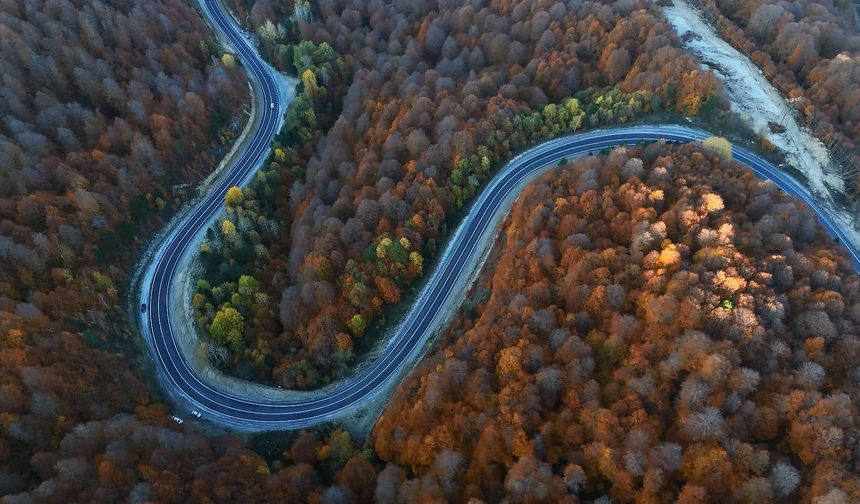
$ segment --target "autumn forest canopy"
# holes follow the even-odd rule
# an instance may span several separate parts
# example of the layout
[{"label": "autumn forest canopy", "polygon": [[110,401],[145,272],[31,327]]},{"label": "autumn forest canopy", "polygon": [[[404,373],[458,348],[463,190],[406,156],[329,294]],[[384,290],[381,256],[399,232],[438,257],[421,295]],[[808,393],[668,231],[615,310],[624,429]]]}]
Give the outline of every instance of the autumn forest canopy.
[{"label": "autumn forest canopy", "polygon": [[[321,2],[312,4],[311,14],[298,2],[289,16],[277,14],[284,4],[257,2],[251,7],[237,5],[238,16],[258,33],[262,51],[280,68],[301,76],[299,94],[288,110],[286,128],[277,139],[271,161],[237,204],[227,203],[227,219],[212,229],[201,253],[205,268],[193,302],[201,330],[210,334],[209,359],[231,374],[291,388],[316,388],[342,376],[372,342],[373,325],[421,280],[425,263],[433,260],[464,208],[496,168],[517,151],[553,136],[602,125],[625,123],[652,112],[718,115],[724,107],[719,81],[686,54],[656,6],[641,2],[567,4],[504,3]],[[228,313],[237,338],[221,339]],[[242,280],[260,287],[240,293]]]},{"label": "autumn forest canopy", "polygon": [[[128,309],[131,272],[147,245],[230,149],[249,119],[250,90],[241,60],[220,43],[193,2],[153,0],[0,0],[0,502],[502,502],[773,502],[848,503],[860,501],[860,388],[860,281],[846,253],[821,228],[811,210],[710,147],[659,143],[609,150],[562,165],[528,185],[515,203],[467,299],[419,365],[407,375],[366,437],[340,424],[268,436],[238,436],[204,424],[172,422],[174,407],[161,393]],[[199,245],[191,306],[205,359],[224,373],[285,388],[315,389],[339,379],[357,364],[429,273],[464,212],[494,173],[514,154],[549,138],[602,126],[689,117],[715,129],[734,124],[719,78],[686,52],[654,1],[479,0],[430,2],[410,0],[226,0],[226,5],[253,35],[262,56],[299,83],[269,157],[250,185],[227,191],[222,214]],[[855,156],[860,110],[859,37],[850,1],[708,1],[694,3],[722,19],[758,63],[773,69],[805,114],[815,115]]]}]

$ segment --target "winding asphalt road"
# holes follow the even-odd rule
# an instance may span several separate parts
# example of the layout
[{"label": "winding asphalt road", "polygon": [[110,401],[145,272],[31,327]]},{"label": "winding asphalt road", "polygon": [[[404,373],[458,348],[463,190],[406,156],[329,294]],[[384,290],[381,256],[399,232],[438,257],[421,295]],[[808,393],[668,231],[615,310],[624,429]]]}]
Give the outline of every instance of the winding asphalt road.
[{"label": "winding asphalt road", "polygon": [[[474,271],[476,261],[481,260],[488,240],[494,236],[498,217],[508,211],[514,195],[526,182],[564,159],[568,160],[607,148],[663,139],[678,142],[699,141],[710,135],[706,132],[677,125],[653,125],[612,128],[581,133],[548,141],[517,156],[497,173],[480,195],[448,244],[415,303],[389,342],[372,362],[350,379],[307,400],[279,400],[239,396],[206,381],[189,365],[174,337],[172,311],[184,308],[171,306],[170,284],[179,259],[206,225],[220,210],[226,189],[247,180],[260,159],[266,152],[281,112],[271,74],[215,0],[201,0],[218,26],[230,39],[252,76],[260,81],[264,100],[275,102],[275,108],[262,107],[263,125],[234,168],[208,197],[187,215],[181,225],[167,237],[155,257],[154,272],[144,284],[144,298],[151,309],[142,318],[163,386],[169,394],[203,413],[206,419],[215,423],[244,430],[295,429],[327,421],[354,410],[376,397],[414,363],[438,319],[461,299],[468,286],[463,280]],[[760,177],[771,180],[784,191],[800,199],[813,209],[826,230],[843,244],[850,244],[848,237],[802,185],[762,158],[741,148],[733,147],[735,160],[747,165]],[[860,254],[848,246],[856,267],[860,267]]]}]

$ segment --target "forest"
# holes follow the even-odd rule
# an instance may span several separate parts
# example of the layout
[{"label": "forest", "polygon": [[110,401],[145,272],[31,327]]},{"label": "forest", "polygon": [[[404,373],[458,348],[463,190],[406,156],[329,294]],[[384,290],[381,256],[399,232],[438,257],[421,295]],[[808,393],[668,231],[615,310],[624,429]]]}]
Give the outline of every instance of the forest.
[{"label": "forest", "polygon": [[[197,182],[217,164],[247,121],[242,110],[250,95],[243,70],[222,65],[220,46],[194,8],[183,2],[30,0],[0,3],[0,245],[0,496],[35,488],[42,481],[49,481],[40,500],[70,502],[76,490],[61,483],[66,476],[79,487],[102,460],[86,459],[96,453],[62,440],[87,424],[96,429],[142,407],[140,419],[123,424],[135,432],[167,433],[165,407],[154,407],[156,414],[144,414],[151,402],[146,388],[119,350],[129,348],[130,325],[121,306],[132,267],[145,240],[192,193],[188,184]],[[104,463],[106,479],[120,470]],[[79,502],[112,501],[107,497],[93,499],[80,496]],[[128,437],[121,428],[112,435],[118,440]]]},{"label": "forest", "polygon": [[[315,388],[342,376],[359,351],[373,344],[373,322],[412,290],[464,208],[494,170],[512,154],[543,139],[584,128],[626,122],[651,112],[715,115],[725,108],[721,86],[711,72],[701,70],[681,45],[653,3],[626,1],[572,5],[550,2],[429,3],[333,2],[297,3],[288,16],[267,2],[237,5],[238,17],[256,30],[263,51],[280,68],[301,76],[300,94],[288,113],[287,133],[280,135],[270,166],[236,207],[226,201],[227,219],[211,230],[202,257],[205,267],[193,301],[202,333],[208,333],[210,361],[239,376],[291,388]],[[257,287],[241,293],[240,282]]]},{"label": "forest", "polygon": [[374,429],[374,448],[380,458],[410,469],[419,477],[396,494],[406,502],[437,499],[462,503],[473,497],[488,502],[578,502],[608,496],[612,502],[662,503],[667,502],[857,502],[860,497],[857,444],[860,340],[860,281],[848,257],[823,231],[810,210],[789,199],[772,184],[700,147],[653,145],[643,148],[614,150],[606,156],[585,158],[531,183],[514,206],[483,274],[437,351],[410,374]]},{"label": "forest", "polygon": [[515,205],[482,274],[453,323],[432,353],[402,383],[365,445],[338,428],[296,433],[284,453],[264,459],[229,436],[210,437],[172,426],[162,405],[148,405],[98,421],[83,422],[62,437],[57,448],[32,454],[34,476],[46,480],[30,493],[5,498],[10,503],[38,500],[200,502],[270,501],[311,502],[558,502],[855,502],[860,496],[856,441],[860,337],[860,282],[846,254],[821,229],[811,211],[737,165],[700,146],[655,144],[575,161],[530,184]]},{"label": "forest", "polygon": [[[860,498],[856,438],[858,284],[846,257],[815,224],[814,217],[745,170],[696,147],[652,146],[579,161],[530,186],[514,210],[475,291],[428,359],[408,376],[367,441],[334,426],[291,434],[278,454],[233,435],[170,421],[171,411],[137,363],[144,348],[134,350],[122,298],[137,254],[224,154],[244,124],[248,87],[240,65],[233,65],[191,3],[135,0],[0,2],[0,376],[0,502],[13,504],[35,502],[381,502],[595,502],[855,502]],[[683,50],[653,3],[633,0],[573,3],[538,1],[446,2],[234,1],[237,15],[256,29],[263,51],[280,69],[300,75],[302,95],[263,175],[251,188],[228,194],[226,218],[209,238],[225,250],[257,259],[230,263],[216,283],[198,285],[201,316],[232,308],[247,327],[235,352],[255,366],[248,375],[306,388],[336,377],[363,330],[418,279],[471,195],[512,150],[563,131],[630,119],[650,109],[707,114],[723,108],[719,83]],[[216,232],[232,225],[238,240],[224,243]],[[235,282],[222,299],[211,292]]]},{"label": "forest", "polygon": [[[164,217],[190,194],[185,183],[201,179],[225,152],[246,120],[238,112],[248,97],[244,74],[239,68],[228,68],[216,61],[221,56],[218,44],[190,7],[156,3],[117,2],[112,6],[55,0],[4,4],[0,17],[2,34],[0,125],[0,297],[23,319],[62,321],[64,316],[96,309],[110,310],[117,302],[116,286],[127,278],[116,266],[131,257],[131,249],[120,244],[140,244],[141,233],[156,230]],[[96,315],[77,321],[85,324],[100,323]],[[196,19],[190,30],[178,30],[178,25]]]}]

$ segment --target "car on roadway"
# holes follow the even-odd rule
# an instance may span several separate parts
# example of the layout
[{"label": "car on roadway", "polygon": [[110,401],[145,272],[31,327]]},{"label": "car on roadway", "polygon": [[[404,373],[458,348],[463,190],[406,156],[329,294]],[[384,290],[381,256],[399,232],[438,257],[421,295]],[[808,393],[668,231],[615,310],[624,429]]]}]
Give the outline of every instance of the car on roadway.
[{"label": "car on roadway", "polygon": [[270,109],[273,109],[274,107],[274,103],[272,102],[270,102]]},{"label": "car on roadway", "polygon": [[202,414],[196,410],[192,410],[191,413],[191,414],[197,418],[201,418],[202,416]]},{"label": "car on roadway", "polygon": [[173,421],[180,425],[184,423],[184,422],[182,419],[175,415],[172,415],[171,418]]},{"label": "car on roadway", "polygon": [[142,304],[141,305],[141,313],[146,313],[147,309],[147,305],[144,303]]}]

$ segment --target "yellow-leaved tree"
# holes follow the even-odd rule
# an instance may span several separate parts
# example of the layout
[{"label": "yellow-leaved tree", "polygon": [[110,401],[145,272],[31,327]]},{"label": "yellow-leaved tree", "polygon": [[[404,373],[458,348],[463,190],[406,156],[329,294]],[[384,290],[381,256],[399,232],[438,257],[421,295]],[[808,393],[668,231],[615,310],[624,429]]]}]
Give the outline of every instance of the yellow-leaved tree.
[{"label": "yellow-leaved tree", "polygon": [[308,68],[302,73],[301,78],[304,90],[309,97],[315,98],[318,96],[319,90],[315,74],[312,70]]},{"label": "yellow-leaved tree", "polygon": [[230,307],[226,307],[219,310],[215,316],[210,327],[210,334],[215,342],[220,345],[225,345],[238,343],[241,341],[244,330],[244,320],[241,314],[234,308]]},{"label": "yellow-leaved tree", "polygon": [[244,196],[242,190],[238,187],[235,186],[228,189],[225,196],[225,204],[229,207],[234,207],[238,206],[243,202]]},{"label": "yellow-leaved tree", "polygon": [[229,220],[224,219],[221,224],[221,229],[222,235],[226,238],[231,239],[235,236],[236,228],[234,224]]},{"label": "yellow-leaved tree", "polygon": [[221,58],[221,62],[224,67],[229,70],[232,70],[236,66],[235,58],[232,54],[228,53],[224,53]]},{"label": "yellow-leaved tree", "polygon": [[725,138],[717,136],[712,136],[705,139],[702,143],[704,148],[719,155],[726,160],[732,160],[732,147],[730,142]]}]

